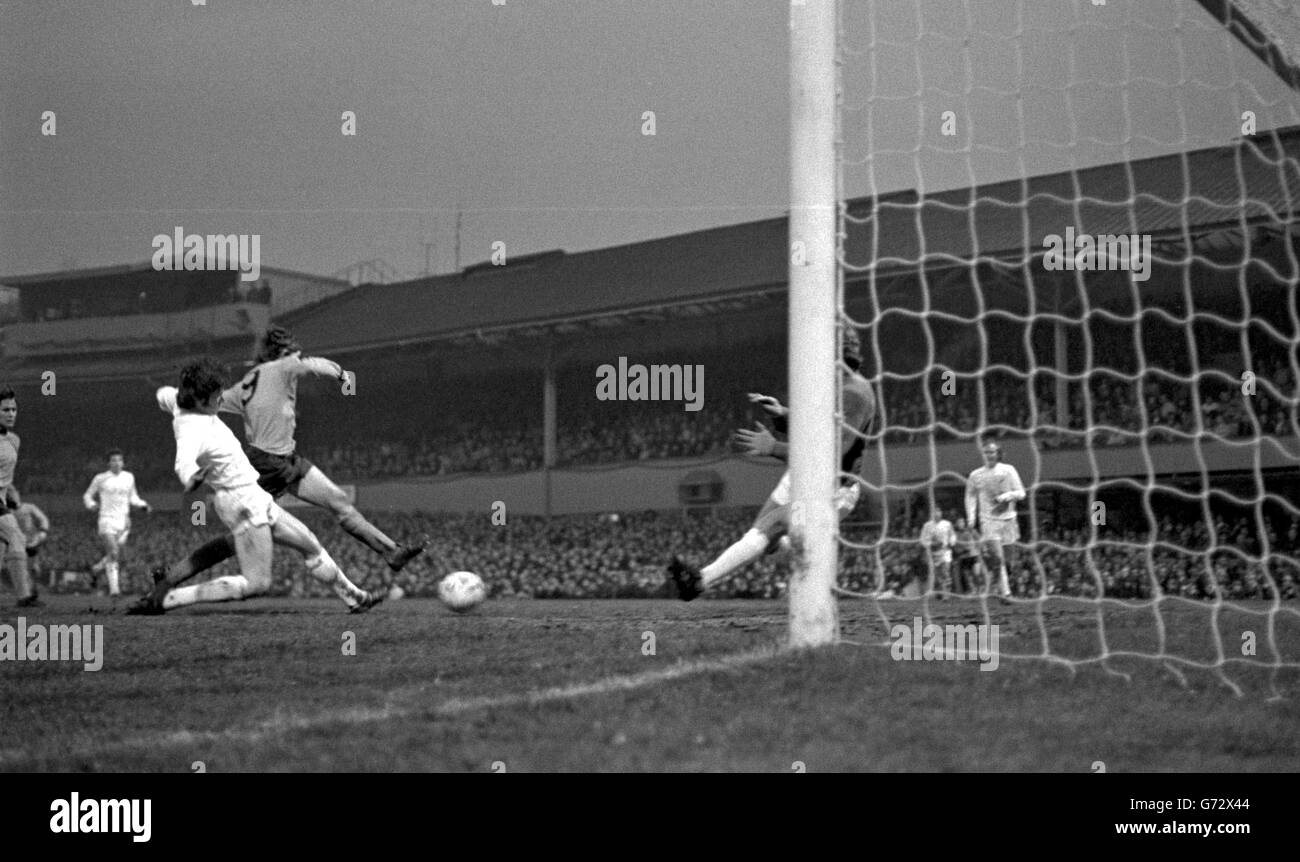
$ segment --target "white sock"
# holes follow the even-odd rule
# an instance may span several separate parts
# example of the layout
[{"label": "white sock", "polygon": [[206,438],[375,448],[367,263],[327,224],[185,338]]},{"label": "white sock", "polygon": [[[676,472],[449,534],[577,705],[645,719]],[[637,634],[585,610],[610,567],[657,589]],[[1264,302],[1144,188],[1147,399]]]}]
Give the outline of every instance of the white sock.
[{"label": "white sock", "polygon": [[1008,571],[1005,565],[1003,565],[1000,570],[999,585],[1001,594],[1005,596],[1009,596],[1011,591],[1010,592],[1008,577]]},{"label": "white sock", "polygon": [[305,558],[304,562],[310,574],[317,580],[331,585],[337,596],[349,607],[355,607],[367,594],[350,581],[326,551],[322,549],[321,554],[311,557]]},{"label": "white sock", "polygon": [[163,601],[164,610],[203,602],[219,602],[243,599],[248,593],[249,583],[243,575],[219,577],[199,585],[174,588],[167,593]]},{"label": "white sock", "polygon": [[701,569],[701,574],[706,588],[723,579],[738,569],[760,558],[766,550],[769,540],[765,534],[755,529],[750,529],[741,539],[722,552],[716,560]]},{"label": "white sock", "polygon": [[114,561],[108,561],[105,566],[105,570],[108,583],[109,595],[113,596],[120,595],[119,574],[119,564]]}]

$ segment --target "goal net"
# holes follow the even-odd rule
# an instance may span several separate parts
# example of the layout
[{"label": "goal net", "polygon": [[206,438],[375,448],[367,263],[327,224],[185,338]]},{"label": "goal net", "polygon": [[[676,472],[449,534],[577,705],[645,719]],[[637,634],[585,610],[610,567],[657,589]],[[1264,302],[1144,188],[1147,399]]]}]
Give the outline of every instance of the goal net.
[{"label": "goal net", "polygon": [[[880,399],[857,478],[867,502],[841,528],[837,592],[870,601],[841,606],[844,639],[885,646],[898,627],[952,623],[1002,623],[1001,659],[1035,658],[1075,668],[1092,662],[1118,674],[1133,660],[1162,665],[1178,678],[1205,670],[1238,692],[1241,676],[1262,672],[1276,695],[1281,672],[1300,668],[1300,479],[1300,424],[1297,417],[1300,255],[1296,224],[1300,200],[1300,11],[1280,0],[1094,3],[1089,0],[846,2],[838,8],[839,317],[861,334],[865,375]],[[994,518],[980,505],[971,524],[965,487],[989,439],[1020,475],[1026,494],[1015,506],[1018,540],[980,541]],[[998,599],[1004,575],[990,544],[1004,545],[1009,606]],[[951,522],[954,537],[929,527],[931,519]]]}]

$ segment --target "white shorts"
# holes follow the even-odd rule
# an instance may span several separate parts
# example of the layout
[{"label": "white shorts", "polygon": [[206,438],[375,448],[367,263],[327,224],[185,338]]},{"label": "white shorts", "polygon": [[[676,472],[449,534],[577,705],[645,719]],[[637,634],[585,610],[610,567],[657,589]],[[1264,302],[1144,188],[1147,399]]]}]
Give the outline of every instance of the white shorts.
[{"label": "white shorts", "polygon": [[1019,541],[1020,536],[1017,518],[1001,519],[983,518],[981,522],[981,541],[985,543],[991,543],[995,542],[1003,546]]},{"label": "white shorts", "polygon": [[99,536],[103,537],[107,537],[113,540],[119,545],[125,544],[129,536],[130,528],[129,523],[123,523],[119,521],[109,521],[111,522],[100,521],[97,530]]},{"label": "white shorts", "polygon": [[252,484],[233,489],[216,491],[213,497],[213,505],[223,523],[235,536],[251,528],[273,525],[278,519],[280,510],[269,493],[256,484]]},{"label": "white shorts", "polygon": [[[850,484],[841,486],[837,489],[834,495],[834,501],[838,515],[842,518],[852,511],[857,505],[860,499],[861,485],[855,481]],[[787,469],[768,499],[776,506],[789,506],[791,499],[791,483],[790,474]]]}]

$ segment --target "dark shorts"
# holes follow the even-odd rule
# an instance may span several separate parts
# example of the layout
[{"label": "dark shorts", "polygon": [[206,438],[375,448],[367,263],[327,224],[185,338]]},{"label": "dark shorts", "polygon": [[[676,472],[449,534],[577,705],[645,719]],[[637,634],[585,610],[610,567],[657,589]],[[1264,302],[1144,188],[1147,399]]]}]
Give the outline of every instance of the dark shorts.
[{"label": "dark shorts", "polygon": [[259,474],[258,485],[275,499],[287,492],[296,490],[296,484],[314,467],[311,462],[295,453],[288,455],[275,455],[250,446],[247,451],[250,462]]}]

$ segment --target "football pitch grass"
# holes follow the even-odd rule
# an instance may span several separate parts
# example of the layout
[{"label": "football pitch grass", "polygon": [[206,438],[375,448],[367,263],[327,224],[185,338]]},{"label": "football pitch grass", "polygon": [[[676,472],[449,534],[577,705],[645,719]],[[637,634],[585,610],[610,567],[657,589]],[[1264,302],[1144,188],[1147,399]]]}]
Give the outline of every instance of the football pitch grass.
[{"label": "football pitch grass", "polygon": [[[1032,771],[1105,772],[1300,770],[1300,671],[1276,663],[1300,664],[1300,619],[1294,602],[1270,616],[1265,602],[1238,609],[1162,602],[1166,654],[1214,664],[1217,642],[1227,658],[1241,657],[1242,631],[1256,633],[1255,665],[1232,661],[1216,670],[1119,655],[1122,651],[1157,653],[1160,637],[1154,610],[1108,607],[1101,612],[1110,659],[1101,664],[1098,605],[1064,600],[985,606],[980,600],[840,601],[843,645],[813,651],[785,652],[786,604],[782,601],[521,600],[488,602],[468,615],[454,615],[433,600],[403,599],[354,617],[330,600],[265,599],[141,618],[114,613],[104,597],[54,596],[40,609],[0,611],[0,624],[103,624],[103,669],[86,673],[81,662],[0,661],[0,770],[7,771],[662,771]],[[940,624],[997,623],[1002,656],[995,671],[980,671],[978,661],[902,661],[891,658],[890,629],[919,615]],[[1044,633],[1052,655],[1080,661],[1076,666],[1009,655],[1044,652]]]}]

